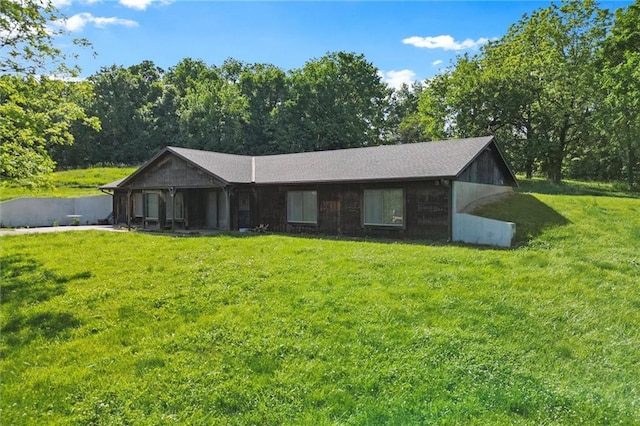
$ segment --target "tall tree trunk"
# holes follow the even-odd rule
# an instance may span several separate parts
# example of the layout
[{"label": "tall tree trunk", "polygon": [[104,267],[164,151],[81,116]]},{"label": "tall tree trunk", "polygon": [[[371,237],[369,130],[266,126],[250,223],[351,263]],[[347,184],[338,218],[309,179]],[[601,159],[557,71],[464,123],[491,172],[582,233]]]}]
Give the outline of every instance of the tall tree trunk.
[{"label": "tall tree trunk", "polygon": [[550,153],[551,157],[549,163],[548,177],[555,183],[561,182],[562,178],[562,167],[563,165],[569,129],[569,118],[565,116],[558,136],[557,145],[552,148]]},{"label": "tall tree trunk", "polygon": [[533,165],[531,161],[527,160],[525,167],[526,178],[528,179],[532,179],[533,175]]},{"label": "tall tree trunk", "polygon": [[526,132],[525,147],[525,171],[527,179],[531,179],[533,176],[533,169],[535,158],[535,150],[533,145],[535,144],[533,130],[528,116],[525,127]]}]

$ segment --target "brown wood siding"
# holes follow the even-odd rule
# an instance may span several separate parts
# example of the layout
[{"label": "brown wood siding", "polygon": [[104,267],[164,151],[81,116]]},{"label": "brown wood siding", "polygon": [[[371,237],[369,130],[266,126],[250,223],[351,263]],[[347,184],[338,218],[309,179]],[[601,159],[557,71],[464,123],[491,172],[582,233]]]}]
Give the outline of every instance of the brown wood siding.
[{"label": "brown wood siding", "polygon": [[145,189],[170,188],[168,187],[185,188],[220,187],[224,186],[223,182],[189,163],[174,155],[166,154],[152,163],[130,182],[125,186],[130,188]]},{"label": "brown wood siding", "polygon": [[[421,239],[447,239],[450,234],[449,226],[450,186],[444,185],[439,181],[421,181],[383,184],[327,184],[308,186],[265,186],[256,188],[257,205],[256,224],[269,225],[269,230],[276,232],[301,233],[366,237]],[[363,226],[362,211],[364,190],[375,188],[400,188],[404,190],[405,206],[405,223],[403,227]],[[313,225],[287,223],[287,190],[317,190],[317,224]]]},{"label": "brown wood siding", "polygon": [[286,191],[282,190],[279,186],[268,186],[256,188],[257,202],[258,207],[257,212],[257,220],[258,224],[269,225],[269,230],[276,232],[286,232]]},{"label": "brown wood siding", "polygon": [[475,183],[508,186],[515,184],[503,161],[499,157],[500,155],[495,148],[491,146],[484,150],[460,175],[458,179],[460,181]]},{"label": "brown wood siding", "polygon": [[248,227],[254,227],[258,225],[259,220],[257,204],[257,199],[258,195],[255,189],[248,185],[240,185],[233,187],[229,191],[230,230],[237,230],[248,226],[241,226],[240,215],[241,214],[239,206],[241,194],[248,194],[249,198],[250,208],[249,224]]},{"label": "brown wood siding", "polygon": [[450,231],[449,226],[450,222],[451,190],[450,183],[445,184],[441,181],[431,181],[420,184],[412,184],[407,186],[406,204],[407,226],[411,225],[410,235],[412,236],[439,239],[447,239],[450,235]]}]

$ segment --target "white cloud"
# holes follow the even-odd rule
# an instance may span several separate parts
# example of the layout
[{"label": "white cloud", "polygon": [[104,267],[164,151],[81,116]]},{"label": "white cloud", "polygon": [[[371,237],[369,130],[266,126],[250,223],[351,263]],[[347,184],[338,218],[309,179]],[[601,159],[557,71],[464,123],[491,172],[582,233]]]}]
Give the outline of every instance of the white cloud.
[{"label": "white cloud", "polygon": [[57,8],[60,8],[73,5],[72,4],[72,3],[91,4],[98,3],[104,0],[51,0],[53,5]]},{"label": "white cloud", "polygon": [[76,77],[61,75],[51,74],[53,75],[49,75],[46,77],[52,80],[59,80],[69,82],[82,82],[87,80],[83,77]]},{"label": "white cloud", "polygon": [[433,62],[432,63],[433,66],[435,67],[442,64],[443,62],[444,61],[439,59]]},{"label": "white cloud", "polygon": [[61,8],[66,6],[70,6],[72,4],[72,0],[52,0],[52,4],[57,8]]},{"label": "white cloud", "polygon": [[388,85],[394,89],[398,89],[404,84],[410,85],[416,81],[416,74],[412,70],[404,69],[406,70],[394,71],[396,70],[386,71],[379,71],[379,74],[383,82],[384,82]]},{"label": "white cloud", "polygon": [[138,22],[134,21],[115,17],[96,17],[87,12],[74,15],[67,19],[66,20],[63,25],[66,30],[72,32],[77,32],[82,31],[87,24],[92,24],[96,27],[103,28],[110,25],[118,25],[130,27],[138,26]]},{"label": "white cloud", "polygon": [[[152,3],[168,4],[174,0],[118,0],[118,3],[128,8],[139,10],[146,10]],[[101,2],[105,0],[51,0],[54,6],[60,8],[72,5],[73,3],[80,4],[93,4]],[[44,0],[42,0],[44,5]]]},{"label": "white cloud", "polygon": [[138,10],[144,10],[153,3],[169,4],[172,0],[119,0],[120,4],[126,7]]},{"label": "white cloud", "polygon": [[144,10],[154,1],[152,0],[119,0],[119,3],[124,6],[127,7],[139,10]]},{"label": "white cloud", "polygon": [[475,49],[488,42],[489,38],[481,38],[474,40],[468,38],[463,41],[456,41],[451,35],[441,35],[433,37],[425,37],[413,36],[402,40],[402,43],[412,45],[419,48],[436,49],[452,50],[456,51],[460,50]]}]

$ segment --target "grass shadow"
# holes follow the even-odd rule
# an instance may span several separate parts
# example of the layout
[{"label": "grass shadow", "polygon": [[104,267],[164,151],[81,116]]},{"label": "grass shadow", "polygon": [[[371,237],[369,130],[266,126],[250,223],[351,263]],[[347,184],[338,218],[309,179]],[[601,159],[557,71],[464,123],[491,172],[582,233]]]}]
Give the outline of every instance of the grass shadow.
[{"label": "grass shadow", "polygon": [[7,356],[10,351],[26,346],[33,340],[39,337],[50,339],[66,337],[68,331],[79,326],[81,322],[71,313],[44,309],[40,310],[39,305],[65,293],[67,285],[72,281],[86,279],[92,276],[90,270],[71,275],[65,276],[43,267],[43,264],[23,254],[15,254],[2,257],[0,268],[1,272],[0,276],[2,295],[0,302],[4,315],[3,322],[0,328],[0,335],[2,343],[2,357]]},{"label": "grass shadow", "polygon": [[1,273],[0,277],[2,284],[2,296],[0,304],[4,305],[8,304],[25,305],[47,301],[54,297],[64,294],[66,284],[77,279],[89,279],[92,275],[90,270],[67,276],[58,275],[56,272],[43,268],[42,264],[29,257],[18,254],[3,257],[0,264]]},{"label": "grass shadow", "polygon": [[[3,325],[1,330],[5,338],[10,337],[5,334],[21,334],[22,338],[18,340],[22,346],[32,340],[39,334],[48,339],[59,337],[68,330],[79,327],[82,323],[73,314],[66,312],[43,312],[30,315],[14,315],[7,323]],[[26,331],[26,336],[23,335]],[[9,339],[10,341],[16,339]]]},{"label": "grass shadow", "polygon": [[538,236],[547,229],[559,226],[567,225],[571,222],[559,213],[532,195],[523,193],[515,193],[508,198],[481,206],[473,212],[474,215],[504,221],[512,222],[516,224],[516,247],[525,244],[534,238]]}]

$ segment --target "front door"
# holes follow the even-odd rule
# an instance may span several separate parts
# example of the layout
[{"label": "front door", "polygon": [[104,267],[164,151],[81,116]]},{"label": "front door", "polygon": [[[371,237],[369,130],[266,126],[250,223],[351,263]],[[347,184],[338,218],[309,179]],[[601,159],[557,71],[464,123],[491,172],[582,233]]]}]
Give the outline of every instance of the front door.
[{"label": "front door", "polygon": [[211,191],[207,193],[207,199],[206,222],[206,227],[210,229],[217,229],[219,225],[218,224],[218,206],[217,202],[218,192],[216,191]]},{"label": "front door", "polygon": [[250,193],[246,192],[242,192],[238,194],[238,228],[248,228],[252,226],[251,221],[251,210]]}]

